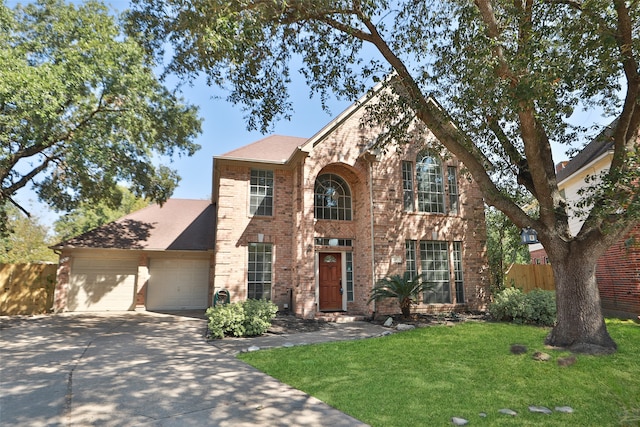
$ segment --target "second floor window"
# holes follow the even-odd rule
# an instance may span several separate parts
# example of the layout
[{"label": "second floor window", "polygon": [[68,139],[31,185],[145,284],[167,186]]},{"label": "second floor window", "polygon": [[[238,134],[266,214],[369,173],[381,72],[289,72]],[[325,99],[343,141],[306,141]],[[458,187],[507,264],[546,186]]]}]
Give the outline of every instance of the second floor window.
[{"label": "second floor window", "polygon": [[260,216],[273,216],[273,192],[274,184],[273,171],[257,170],[251,170],[250,185],[250,214]]},{"label": "second floor window", "polygon": [[427,151],[419,154],[416,160],[416,178],[418,197],[418,211],[422,212],[437,213],[445,213],[444,188],[444,181],[441,163],[439,157]]},{"label": "second floor window", "polygon": [[422,151],[416,158],[415,164],[409,161],[402,161],[402,175],[403,207],[405,212],[412,212],[416,210],[416,202],[418,212],[433,213],[448,213],[455,214],[459,214],[459,193],[457,167],[453,166],[443,167],[440,157],[429,151]]},{"label": "second floor window", "polygon": [[315,219],[342,220],[352,220],[351,196],[350,190],[346,183],[340,176],[333,174],[324,174],[317,177],[315,185],[315,195],[314,199],[315,211]]}]

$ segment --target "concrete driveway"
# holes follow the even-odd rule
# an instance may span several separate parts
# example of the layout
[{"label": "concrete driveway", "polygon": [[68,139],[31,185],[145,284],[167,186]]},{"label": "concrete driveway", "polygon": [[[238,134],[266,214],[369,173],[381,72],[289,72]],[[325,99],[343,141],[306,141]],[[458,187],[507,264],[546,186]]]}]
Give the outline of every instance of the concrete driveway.
[{"label": "concrete driveway", "polygon": [[285,385],[245,364],[229,354],[207,343],[204,338],[206,324],[204,319],[139,312],[111,314],[67,314],[36,317],[0,318],[0,425],[17,426],[257,426],[359,426],[364,424],[299,391]]}]

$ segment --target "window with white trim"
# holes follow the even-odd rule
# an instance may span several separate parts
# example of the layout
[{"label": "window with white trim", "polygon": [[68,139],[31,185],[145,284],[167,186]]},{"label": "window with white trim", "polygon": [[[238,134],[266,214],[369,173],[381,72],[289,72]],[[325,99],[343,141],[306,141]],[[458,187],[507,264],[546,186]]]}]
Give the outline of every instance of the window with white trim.
[{"label": "window with white trim", "polygon": [[252,299],[271,299],[272,269],[272,245],[263,243],[250,243],[248,247],[248,281],[247,298]]},{"label": "window with white trim", "polygon": [[274,182],[273,171],[263,170],[253,170],[252,168],[250,179],[250,214],[258,216],[273,216],[273,196]]},{"label": "window with white trim", "polygon": [[[420,276],[421,280],[430,284],[431,288],[423,293],[422,302],[427,304],[440,303],[452,303],[452,291],[455,292],[455,303],[464,303],[464,285],[462,251],[462,243],[457,241],[453,242],[439,241],[427,241],[405,240],[406,273],[412,278]],[[453,268],[453,277],[450,273],[450,268]],[[416,248],[419,252],[416,255]]]},{"label": "window with white trim", "polygon": [[410,212],[414,211],[414,192],[413,177],[414,171],[412,162],[407,161],[403,161],[402,164],[403,197],[404,210]]},{"label": "window with white trim", "polygon": [[423,151],[417,156],[416,163],[416,179],[418,210],[419,212],[438,213],[445,213],[444,188],[444,180],[441,162],[439,157],[428,151]]},{"label": "window with white trim", "polygon": [[449,212],[454,214],[458,214],[459,194],[458,185],[457,170],[456,166],[448,166],[447,169],[448,193],[449,193]]},{"label": "window with white trim", "polygon": [[315,219],[338,220],[345,220],[350,221],[352,218],[351,194],[348,186],[344,180],[339,176],[334,174],[322,174],[316,179],[315,188]]},{"label": "window with white trim", "polygon": [[420,241],[420,259],[422,280],[430,284],[432,288],[424,292],[423,298],[423,302],[428,303],[451,303],[451,293],[449,261],[447,242],[439,241]]}]

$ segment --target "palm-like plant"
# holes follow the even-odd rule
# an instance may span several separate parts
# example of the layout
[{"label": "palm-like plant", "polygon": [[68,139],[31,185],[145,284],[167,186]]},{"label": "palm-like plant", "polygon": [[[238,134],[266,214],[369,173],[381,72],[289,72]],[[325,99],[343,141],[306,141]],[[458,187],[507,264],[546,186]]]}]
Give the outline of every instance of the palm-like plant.
[{"label": "palm-like plant", "polygon": [[407,318],[410,316],[411,306],[417,303],[420,293],[432,288],[431,284],[424,282],[418,277],[413,278],[406,271],[403,275],[395,275],[381,279],[376,284],[372,290],[371,296],[368,302],[374,301],[378,301],[389,298],[397,298],[403,317]]}]

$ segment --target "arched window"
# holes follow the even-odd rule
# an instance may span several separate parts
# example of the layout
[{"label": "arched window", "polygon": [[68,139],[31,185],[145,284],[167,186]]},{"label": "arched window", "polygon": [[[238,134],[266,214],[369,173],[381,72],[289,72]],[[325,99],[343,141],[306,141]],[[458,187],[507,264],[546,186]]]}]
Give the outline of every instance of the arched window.
[{"label": "arched window", "polygon": [[315,219],[352,220],[351,196],[349,188],[344,180],[340,177],[334,174],[325,174],[318,176],[315,185]]},{"label": "arched window", "polygon": [[416,177],[418,201],[418,211],[434,213],[445,213],[444,190],[444,180],[441,160],[438,156],[428,151],[424,151],[419,153],[416,159]]}]

